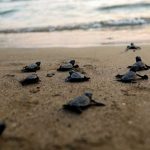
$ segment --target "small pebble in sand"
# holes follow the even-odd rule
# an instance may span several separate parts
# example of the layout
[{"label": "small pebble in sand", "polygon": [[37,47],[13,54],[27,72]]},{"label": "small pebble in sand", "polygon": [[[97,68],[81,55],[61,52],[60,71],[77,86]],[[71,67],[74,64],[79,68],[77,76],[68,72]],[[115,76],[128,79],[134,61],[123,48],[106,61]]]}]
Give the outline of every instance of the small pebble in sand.
[{"label": "small pebble in sand", "polygon": [[15,75],[11,74],[7,74],[2,77],[15,77]]},{"label": "small pebble in sand", "polygon": [[70,124],[68,124],[67,127],[70,128],[73,126]]},{"label": "small pebble in sand", "polygon": [[129,120],[128,123],[128,124],[132,125],[130,124],[133,124],[133,121]]},{"label": "small pebble in sand", "polygon": [[59,93],[55,93],[57,94],[53,94],[52,96],[57,97],[57,96],[61,96],[61,94]]},{"label": "small pebble in sand", "polygon": [[56,73],[47,73],[47,77],[53,77],[55,74]]},{"label": "small pebble in sand", "polygon": [[36,93],[40,91],[40,87],[36,87],[36,88],[30,90],[31,93]]},{"label": "small pebble in sand", "polygon": [[127,103],[122,103],[123,106],[127,105],[125,104]]}]

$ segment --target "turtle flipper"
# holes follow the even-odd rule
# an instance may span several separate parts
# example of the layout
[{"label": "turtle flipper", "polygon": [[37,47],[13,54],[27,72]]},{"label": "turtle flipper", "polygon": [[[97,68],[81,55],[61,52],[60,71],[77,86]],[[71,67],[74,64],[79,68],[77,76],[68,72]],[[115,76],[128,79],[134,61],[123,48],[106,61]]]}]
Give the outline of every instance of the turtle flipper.
[{"label": "turtle flipper", "polygon": [[57,71],[61,71],[61,67],[60,66],[57,70]]},{"label": "turtle flipper", "polygon": [[128,51],[130,48],[128,45],[125,50],[126,51]]},{"label": "turtle flipper", "polygon": [[84,80],[84,81],[88,81],[90,78],[91,77],[86,77],[85,75]]},{"label": "turtle flipper", "polygon": [[145,64],[145,66],[146,70],[150,69],[150,66],[149,66]]},{"label": "turtle flipper", "polygon": [[126,83],[138,83],[134,80],[121,80],[121,82]]},{"label": "turtle flipper", "polygon": [[66,104],[62,106],[64,107],[63,108],[66,110],[67,110],[80,114],[82,113],[82,109],[81,111],[80,107],[72,106]]},{"label": "turtle flipper", "polygon": [[56,70],[59,71],[69,71],[71,69],[66,68],[62,68],[60,67]]},{"label": "turtle flipper", "polygon": [[132,66],[128,66],[127,68],[132,68]]},{"label": "turtle flipper", "polygon": [[120,78],[120,79],[124,76],[122,75],[118,74],[114,77],[119,78]]},{"label": "turtle flipper", "polygon": [[142,48],[137,46],[136,49],[140,49]]},{"label": "turtle flipper", "polygon": [[70,82],[71,79],[70,76],[66,78],[65,81],[66,82]]},{"label": "turtle flipper", "polygon": [[124,83],[138,83],[134,80],[127,80],[117,79],[116,81]]},{"label": "turtle flipper", "polygon": [[79,65],[74,65],[73,68],[79,68]]},{"label": "turtle flipper", "polygon": [[148,80],[148,76],[146,75],[142,76],[142,75],[136,73],[137,76],[144,80]]},{"label": "turtle flipper", "polygon": [[24,68],[20,71],[22,72],[26,72],[27,68],[27,66],[23,67]]},{"label": "turtle flipper", "polygon": [[96,106],[104,106],[106,105],[100,102],[94,101],[96,100],[91,100],[91,105]]},{"label": "turtle flipper", "polygon": [[6,127],[6,124],[4,122],[0,122],[0,134],[1,136],[4,131]]},{"label": "turtle flipper", "polygon": [[144,80],[148,80],[148,77],[149,76],[145,75],[141,78]]},{"label": "turtle flipper", "polygon": [[75,107],[74,109],[73,107],[73,111],[79,114],[83,113],[82,112],[82,111],[79,107]]},{"label": "turtle flipper", "polygon": [[40,66],[39,65],[36,69],[36,70],[40,70]]}]

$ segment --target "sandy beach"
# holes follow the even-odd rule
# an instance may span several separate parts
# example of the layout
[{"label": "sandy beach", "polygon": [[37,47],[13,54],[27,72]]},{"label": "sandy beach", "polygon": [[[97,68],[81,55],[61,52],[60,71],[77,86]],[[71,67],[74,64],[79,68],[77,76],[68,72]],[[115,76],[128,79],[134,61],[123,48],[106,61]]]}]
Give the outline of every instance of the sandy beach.
[{"label": "sandy beach", "polygon": [[[146,64],[150,64],[150,60],[149,45],[141,45],[142,49],[135,52],[132,51],[124,52],[125,46],[109,46],[77,48],[70,48],[22,49],[20,48],[0,49],[0,120],[4,120],[8,126],[0,139],[0,150],[81,150],[149,150],[150,148],[150,125],[149,127],[150,121],[150,80],[140,81],[134,84],[125,84],[115,81],[115,75],[119,73],[124,73],[128,70],[126,67],[133,64],[136,56],[141,56]],[[97,101],[105,103],[106,107],[93,107],[88,109],[79,115],[64,111],[61,106],[76,96],[82,95],[85,91],[89,91],[93,92],[93,96]],[[71,59],[75,59],[79,65],[91,79],[89,82],[81,83],[67,83],[63,80],[68,76],[68,72],[63,73],[55,71],[61,63]],[[41,70],[36,72],[42,81],[38,84],[22,87],[18,81],[26,77],[29,73],[21,73],[22,67],[37,61],[41,61]],[[150,70],[139,72],[143,75],[146,74],[150,77]],[[55,73],[54,77],[46,77],[46,73]]]}]

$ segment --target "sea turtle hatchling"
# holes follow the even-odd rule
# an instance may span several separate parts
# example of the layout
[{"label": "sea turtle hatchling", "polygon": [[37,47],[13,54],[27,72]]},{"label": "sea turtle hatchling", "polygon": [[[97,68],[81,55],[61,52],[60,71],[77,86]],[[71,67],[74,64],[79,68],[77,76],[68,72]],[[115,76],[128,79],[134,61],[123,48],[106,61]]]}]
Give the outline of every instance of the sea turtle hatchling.
[{"label": "sea turtle hatchling", "polygon": [[150,66],[149,66],[142,62],[142,60],[140,56],[136,56],[135,60],[136,58],[136,63],[135,63],[131,66],[126,67],[129,68],[135,67],[137,72],[138,71],[146,70],[150,69]]},{"label": "sea turtle hatchling", "polygon": [[38,76],[36,75],[38,74],[33,74],[26,77],[26,78],[20,81],[20,82],[23,86],[26,85],[38,83],[40,80]]},{"label": "sea turtle hatchling", "polygon": [[146,75],[143,76],[136,73],[136,67],[132,67],[126,74],[120,75],[121,74],[116,75],[117,81],[120,81],[126,83],[135,83],[135,82],[137,79],[137,77],[140,77],[140,79],[147,80],[148,78],[148,76]]},{"label": "sea turtle hatchling", "polygon": [[87,81],[91,78],[89,77],[88,77],[81,73],[73,70],[72,69],[69,73],[70,75],[64,80],[67,82],[82,82]]},{"label": "sea turtle hatchling", "polygon": [[94,95],[90,92],[86,92],[81,96],[79,96],[68,102],[67,104],[63,105],[63,107],[64,109],[72,111],[80,114],[85,109],[92,106],[105,106],[105,104],[98,102],[96,102],[96,101],[92,99],[92,95]]},{"label": "sea turtle hatchling", "polygon": [[70,61],[61,65],[60,66],[57,70],[58,71],[69,71],[73,69],[74,68],[78,68],[80,66],[76,65],[75,64],[75,60],[70,60]]},{"label": "sea turtle hatchling", "polygon": [[135,51],[136,50],[140,50],[141,48],[142,47],[135,46],[134,43],[132,43],[126,47],[126,51],[131,50]]},{"label": "sea turtle hatchling", "polygon": [[37,62],[35,63],[34,63],[24,67],[23,68],[21,71],[24,72],[37,72],[35,71],[40,70],[40,68],[41,62]]},{"label": "sea turtle hatchling", "polygon": [[6,127],[6,124],[4,122],[0,121],[0,134],[1,136],[4,131]]}]

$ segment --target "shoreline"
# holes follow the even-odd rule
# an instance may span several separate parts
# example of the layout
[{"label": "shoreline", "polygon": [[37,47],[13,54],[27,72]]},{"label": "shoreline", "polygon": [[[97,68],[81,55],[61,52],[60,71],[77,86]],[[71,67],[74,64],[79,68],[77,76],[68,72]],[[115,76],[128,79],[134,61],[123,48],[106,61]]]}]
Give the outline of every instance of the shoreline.
[{"label": "shoreline", "polygon": [[[67,45],[61,46],[63,45],[57,46],[59,45],[54,46],[50,46],[44,47],[45,46],[41,47],[10,47],[12,46],[8,47],[0,47],[0,50],[7,49],[18,49],[22,50],[21,49],[25,50],[26,48],[26,50],[30,49],[34,50],[35,49],[51,49],[55,48],[54,49],[58,48],[59,49],[64,48],[62,49],[66,48],[69,49],[74,48],[72,49],[89,48],[96,48],[111,47],[122,47],[126,48],[128,44],[129,46],[131,42],[122,42],[114,43],[108,42],[110,43],[103,43],[100,45],[93,45],[85,46],[87,45],[82,45],[74,46],[76,45],[72,46],[74,45],[66,46]],[[135,45],[147,47],[148,46],[150,46],[150,41],[137,41],[133,43],[135,44]]]},{"label": "shoreline", "polygon": [[[133,42],[106,42],[107,43],[102,43],[98,45],[88,45],[90,46],[84,45],[76,45],[78,46],[72,45],[63,45],[43,46],[35,47],[37,46],[30,47],[32,46],[18,46],[20,47],[14,46],[15,47],[11,46],[9,47],[3,46],[5,47],[1,46],[0,45],[0,50],[5,49],[33,49],[31,50],[36,49],[47,49],[51,48],[49,49],[58,48],[58,49],[65,48],[69,49],[71,48],[75,49],[82,48],[91,48],[106,47],[122,47],[126,48],[128,44],[129,45],[131,45],[129,44]],[[144,41],[135,41],[134,43],[135,45],[144,46],[148,46],[150,45],[150,41],[146,41],[146,40]]]},{"label": "shoreline", "polygon": [[150,27],[144,27],[139,29],[128,29],[128,30],[125,28],[121,30],[101,30],[93,31],[95,30],[87,31],[76,31],[62,32],[55,32],[35,33],[28,33],[4,34],[0,34],[0,47],[7,48],[12,48],[10,47],[19,48],[39,48],[44,47],[42,48],[57,47],[85,47],[109,45],[122,45],[129,44],[132,42],[136,44],[140,44],[144,45],[150,43],[149,37],[150,33]]}]

